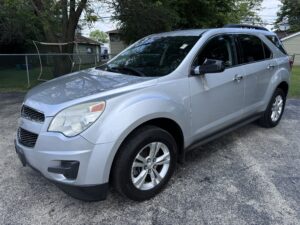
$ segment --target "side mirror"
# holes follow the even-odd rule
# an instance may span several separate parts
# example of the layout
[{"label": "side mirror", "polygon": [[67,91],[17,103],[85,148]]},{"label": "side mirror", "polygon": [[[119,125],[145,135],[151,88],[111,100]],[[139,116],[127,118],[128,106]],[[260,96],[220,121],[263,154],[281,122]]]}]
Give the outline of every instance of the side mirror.
[{"label": "side mirror", "polygon": [[223,61],[219,60],[206,59],[202,66],[196,66],[192,71],[193,75],[203,75],[207,73],[216,73],[223,72],[225,69],[225,63]]}]

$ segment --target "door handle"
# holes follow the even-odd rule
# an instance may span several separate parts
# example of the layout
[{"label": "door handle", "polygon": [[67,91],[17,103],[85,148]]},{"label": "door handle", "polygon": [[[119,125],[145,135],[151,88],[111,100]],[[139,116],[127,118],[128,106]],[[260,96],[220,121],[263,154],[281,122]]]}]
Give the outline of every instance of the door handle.
[{"label": "door handle", "polygon": [[267,67],[267,69],[270,69],[268,70],[273,69],[275,68],[275,65],[271,64],[270,63]]},{"label": "door handle", "polygon": [[243,78],[243,76],[239,75],[235,74],[237,75],[235,75],[233,80],[237,82],[240,82]]}]

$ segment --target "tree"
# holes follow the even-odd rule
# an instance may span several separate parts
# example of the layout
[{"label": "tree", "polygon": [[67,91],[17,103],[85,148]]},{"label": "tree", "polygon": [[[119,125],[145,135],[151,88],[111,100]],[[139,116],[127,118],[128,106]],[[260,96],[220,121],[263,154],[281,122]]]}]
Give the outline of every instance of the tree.
[{"label": "tree", "polygon": [[[75,36],[75,31],[77,27],[79,20],[83,10],[87,8],[87,0],[50,0],[46,1],[40,0],[31,0],[32,5],[36,15],[40,18],[45,36],[46,42],[57,43],[73,43]],[[54,72],[54,76],[59,76],[70,72],[72,64],[68,57],[61,57],[59,58],[54,58],[55,65]],[[53,46],[51,48],[55,51],[61,53],[73,53],[73,44],[69,44],[61,47],[61,48]]]},{"label": "tree", "polygon": [[111,6],[114,10],[114,20],[118,21],[122,37],[123,40],[128,44],[137,40],[147,35],[164,31],[168,31],[172,29],[172,24],[176,23],[176,15],[172,9],[170,3],[172,2],[167,0],[162,1],[150,0],[113,0]]},{"label": "tree", "polygon": [[260,6],[262,0],[209,0],[211,1],[203,0],[112,0],[112,6],[115,10],[114,19],[119,21],[119,26],[124,40],[128,43],[133,42],[140,38],[152,33],[179,29],[196,28],[219,27],[229,23],[240,23],[242,20],[252,24],[258,20],[255,10]]},{"label": "tree", "polygon": [[278,29],[281,22],[282,22],[287,19],[290,27],[290,31],[292,32],[296,32],[300,30],[300,0],[281,0],[282,4],[282,5],[277,15],[277,18],[275,27]]},{"label": "tree", "polygon": [[[7,46],[17,46],[18,51],[27,40],[35,40],[53,43],[72,43],[67,45],[59,47],[54,45],[49,47],[50,52],[63,53],[73,53],[73,43],[77,26],[78,28],[79,19],[82,22],[88,23],[96,21],[98,18],[94,11],[93,4],[96,2],[100,2],[102,0],[20,0],[0,0],[0,51]],[[72,65],[69,57],[54,57],[54,75],[57,76],[70,72],[71,67]]]},{"label": "tree", "polygon": [[200,28],[221,27],[226,24],[231,23],[239,23],[245,20],[251,20],[251,23],[254,19],[256,14],[254,10],[261,4],[262,0],[225,0],[227,1],[219,0],[212,0],[208,1],[204,0],[181,0],[179,1],[174,1],[173,5],[176,11],[179,16],[178,22],[175,27],[178,28]]},{"label": "tree", "polygon": [[105,32],[98,30],[94,30],[96,31],[92,31],[89,36],[94,40],[99,42],[106,43],[108,42],[108,36]]},{"label": "tree", "polygon": [[29,1],[11,0],[1,0],[0,3],[0,53],[19,53],[24,51],[33,43],[28,41],[34,39],[42,39],[43,35],[41,24],[39,20],[35,15],[31,5]]}]

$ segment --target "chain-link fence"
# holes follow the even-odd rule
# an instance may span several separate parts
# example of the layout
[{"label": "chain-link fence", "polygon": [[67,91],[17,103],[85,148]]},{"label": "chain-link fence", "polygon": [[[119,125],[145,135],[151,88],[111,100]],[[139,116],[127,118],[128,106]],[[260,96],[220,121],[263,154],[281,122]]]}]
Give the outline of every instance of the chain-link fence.
[{"label": "chain-link fence", "polygon": [[93,67],[98,66],[106,62],[111,56],[102,56],[94,54],[0,54],[0,89],[26,89],[36,85],[42,81],[47,80],[53,79],[57,74],[58,70],[64,69],[64,73],[68,73],[73,72],[84,69]]},{"label": "chain-link fence", "polygon": [[[102,57],[102,56],[94,54],[0,54],[0,89],[12,90],[16,89],[17,90],[23,89],[24,90],[31,87],[36,85],[43,81],[53,79],[57,73],[58,65],[61,65],[66,68],[65,73],[75,72],[76,71],[101,65],[107,61],[111,56]],[[294,61],[294,67],[300,67],[300,54],[294,54],[290,56]]]}]

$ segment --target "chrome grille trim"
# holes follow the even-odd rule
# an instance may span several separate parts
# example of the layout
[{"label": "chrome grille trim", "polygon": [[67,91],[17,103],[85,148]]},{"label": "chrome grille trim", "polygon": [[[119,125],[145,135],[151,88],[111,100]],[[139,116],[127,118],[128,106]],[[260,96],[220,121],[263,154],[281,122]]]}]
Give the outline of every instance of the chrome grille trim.
[{"label": "chrome grille trim", "polygon": [[19,128],[18,131],[18,139],[19,143],[27,147],[33,148],[35,146],[38,136],[38,134],[33,133],[22,128]]},{"label": "chrome grille trim", "polygon": [[45,121],[45,117],[44,114],[32,108],[25,105],[24,104],[21,111],[21,115],[22,117],[27,119],[33,121],[37,122],[42,123]]}]

